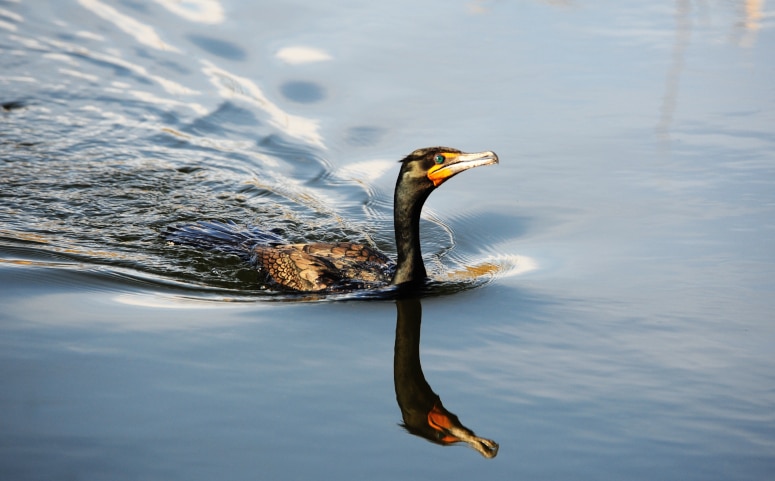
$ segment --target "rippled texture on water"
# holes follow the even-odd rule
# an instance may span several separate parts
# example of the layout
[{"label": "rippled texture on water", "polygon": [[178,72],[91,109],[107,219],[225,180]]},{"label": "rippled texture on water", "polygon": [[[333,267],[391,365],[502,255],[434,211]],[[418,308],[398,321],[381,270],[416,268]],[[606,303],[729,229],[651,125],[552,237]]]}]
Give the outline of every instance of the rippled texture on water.
[{"label": "rippled texture on water", "polygon": [[[226,100],[205,116],[192,116],[158,109],[155,101],[112,99],[122,109],[154,120],[135,122],[103,107],[80,105],[78,97],[53,106],[42,94],[9,110],[3,142],[10,154],[4,159],[2,196],[6,214],[1,233],[9,244],[95,263],[130,268],[161,283],[180,283],[229,289],[241,293],[262,288],[251,268],[227,256],[166,247],[162,235],[167,226],[204,219],[222,219],[257,225],[265,230],[278,232],[290,242],[336,242],[344,239],[376,245],[388,253],[394,253],[392,234],[392,207],[389,197],[375,193],[362,175],[397,170],[397,163],[372,162],[345,173],[334,171],[321,147],[290,143],[275,134],[255,138],[262,128],[255,114]],[[438,221],[423,226],[428,245],[448,245],[453,238],[450,228]],[[435,267],[442,269],[438,250]],[[31,124],[44,127],[30,132]],[[111,99],[98,99],[111,107]]]},{"label": "rippled texture on water", "polygon": [[[775,15],[771,2],[465,1],[353,3],[213,1],[0,1],[0,479],[307,479],[325,474],[333,479],[570,479],[763,480],[775,474],[775,248]],[[296,297],[262,289],[255,271],[234,256],[167,245],[160,233],[169,225],[213,218],[261,226],[293,241],[347,239],[370,244],[392,255],[392,193],[400,157],[428,144],[498,152],[500,165],[463,173],[431,195],[422,221],[423,247],[433,279],[418,311],[377,296]],[[437,446],[452,439],[476,447],[480,437],[498,444],[496,459],[487,460],[471,449]]]}]

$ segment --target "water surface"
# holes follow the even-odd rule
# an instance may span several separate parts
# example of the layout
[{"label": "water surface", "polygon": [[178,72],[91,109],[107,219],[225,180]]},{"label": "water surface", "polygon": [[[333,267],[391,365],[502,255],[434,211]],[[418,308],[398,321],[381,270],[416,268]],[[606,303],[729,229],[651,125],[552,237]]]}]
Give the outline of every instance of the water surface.
[{"label": "water surface", "polygon": [[[4,479],[306,479],[324,474],[333,479],[770,479],[775,471],[775,303],[775,169],[774,14],[768,2],[402,2],[357,6],[346,3],[206,2],[72,0],[51,2],[0,1],[0,358],[0,476]],[[422,299],[421,365],[425,382],[464,426],[501,446],[491,461],[464,447],[442,447],[406,432],[394,377],[397,307],[394,300],[292,296],[262,288],[254,271],[232,256],[167,246],[161,234],[170,224],[213,218],[265,226],[297,241],[355,239],[394,255],[391,205],[398,158],[427,145],[448,145],[469,151],[495,150],[501,165],[464,173],[431,195],[422,224],[425,260],[439,288]]]}]

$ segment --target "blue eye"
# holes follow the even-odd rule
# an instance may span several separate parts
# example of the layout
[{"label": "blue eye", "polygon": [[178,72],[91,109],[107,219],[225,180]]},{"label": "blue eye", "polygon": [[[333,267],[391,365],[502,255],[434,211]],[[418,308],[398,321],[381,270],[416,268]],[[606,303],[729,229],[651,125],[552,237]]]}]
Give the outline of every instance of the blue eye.
[{"label": "blue eye", "polygon": [[443,155],[439,154],[437,154],[434,158],[434,160],[436,164],[440,164],[444,162],[445,161],[445,157]]}]

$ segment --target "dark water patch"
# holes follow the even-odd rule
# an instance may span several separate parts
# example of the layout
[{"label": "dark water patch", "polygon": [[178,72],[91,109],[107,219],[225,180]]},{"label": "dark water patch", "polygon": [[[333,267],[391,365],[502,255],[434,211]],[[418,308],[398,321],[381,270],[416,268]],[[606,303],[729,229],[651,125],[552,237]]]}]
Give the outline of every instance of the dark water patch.
[{"label": "dark water patch", "polygon": [[145,15],[149,15],[151,11],[148,5],[140,1],[130,0],[128,1],[122,2],[122,4],[139,14]]},{"label": "dark water patch", "polygon": [[348,145],[363,147],[377,145],[386,133],[386,129],[374,126],[358,126],[349,128],[346,132],[345,141]]},{"label": "dark water patch", "polygon": [[185,166],[175,169],[179,172],[187,174],[190,174],[198,172],[204,170],[204,167],[190,165],[192,166]]},{"label": "dark water patch", "polygon": [[326,96],[325,89],[319,84],[307,81],[287,81],[280,86],[280,90],[284,97],[292,101],[300,103],[314,103],[323,100]]},{"label": "dark water patch", "polygon": [[224,59],[239,61],[245,60],[246,56],[245,50],[235,43],[225,40],[199,34],[190,34],[186,37],[197,46],[207,52]]},{"label": "dark water patch", "polygon": [[9,102],[4,102],[0,105],[3,111],[9,112],[14,110],[18,110],[26,107],[27,103],[23,101],[7,101]]}]

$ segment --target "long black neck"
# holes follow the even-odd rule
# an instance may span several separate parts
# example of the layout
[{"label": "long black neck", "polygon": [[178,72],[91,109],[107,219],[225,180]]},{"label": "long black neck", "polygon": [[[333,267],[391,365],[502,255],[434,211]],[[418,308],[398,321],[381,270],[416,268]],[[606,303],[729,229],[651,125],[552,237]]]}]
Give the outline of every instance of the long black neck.
[{"label": "long black neck", "polygon": [[397,268],[391,284],[397,285],[402,284],[420,282],[426,278],[426,272],[421,253],[419,225],[421,211],[424,203],[430,193],[430,189],[413,189],[411,183],[405,179],[403,170],[397,182],[394,194],[394,224],[397,252]]}]

